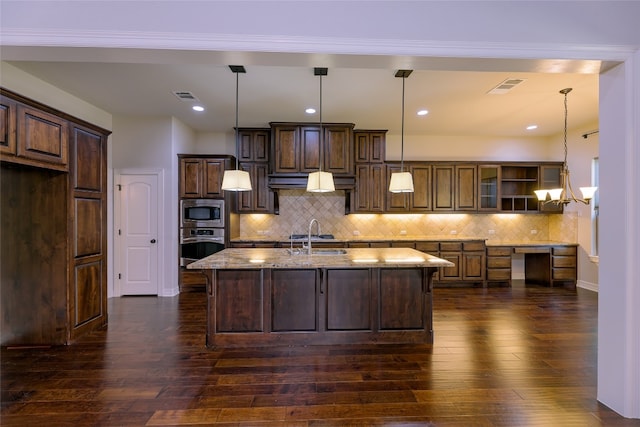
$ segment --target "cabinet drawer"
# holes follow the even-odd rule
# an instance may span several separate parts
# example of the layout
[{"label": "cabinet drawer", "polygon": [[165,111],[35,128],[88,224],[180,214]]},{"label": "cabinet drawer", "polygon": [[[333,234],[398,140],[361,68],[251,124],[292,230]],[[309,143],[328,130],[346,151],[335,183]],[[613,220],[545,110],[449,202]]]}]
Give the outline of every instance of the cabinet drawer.
[{"label": "cabinet drawer", "polygon": [[575,268],[576,266],[576,261],[575,257],[571,256],[556,256],[552,257],[552,266],[555,267],[566,267]]},{"label": "cabinet drawer", "polygon": [[413,249],[416,247],[415,246],[414,242],[410,242],[394,241],[396,242],[391,242],[391,247],[409,248]]},{"label": "cabinet drawer", "polygon": [[489,269],[487,272],[487,280],[510,280],[511,278],[511,270],[509,269]]},{"label": "cabinet drawer", "polygon": [[461,251],[462,249],[462,243],[460,242],[441,242],[440,245],[440,250],[443,251],[452,252]]},{"label": "cabinet drawer", "polygon": [[463,250],[466,251],[485,251],[485,243],[483,242],[463,242]]},{"label": "cabinet drawer", "polygon": [[555,280],[575,280],[576,278],[576,270],[573,268],[554,268],[552,271],[552,278]]},{"label": "cabinet drawer", "polygon": [[571,255],[575,256],[576,254],[576,249],[575,245],[570,247],[554,247],[553,250],[553,255],[567,255],[571,256]]},{"label": "cabinet drawer", "polygon": [[487,247],[487,255],[490,256],[510,256],[512,253],[512,248],[510,247]]},{"label": "cabinet drawer", "polygon": [[439,250],[439,243],[437,242],[416,242],[416,248],[417,250],[429,253],[437,253]]},{"label": "cabinet drawer", "polygon": [[488,257],[487,260],[487,267],[490,268],[510,268],[511,266],[511,258],[509,257]]}]

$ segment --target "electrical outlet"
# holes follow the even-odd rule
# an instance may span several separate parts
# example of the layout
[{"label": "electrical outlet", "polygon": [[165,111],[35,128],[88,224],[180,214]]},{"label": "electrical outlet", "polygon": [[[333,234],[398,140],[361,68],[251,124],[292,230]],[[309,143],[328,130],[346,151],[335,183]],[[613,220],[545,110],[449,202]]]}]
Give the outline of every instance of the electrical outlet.
[{"label": "electrical outlet", "polygon": [[400,235],[407,235],[407,231],[405,230],[401,230],[400,233]]},{"label": "electrical outlet", "polygon": [[489,235],[493,235],[495,234],[495,230],[493,229],[489,229],[488,232]]},{"label": "electrical outlet", "polygon": [[529,232],[533,235],[536,235],[538,231],[534,229],[533,229]]},{"label": "electrical outlet", "polygon": [[361,233],[357,230],[353,230],[353,235],[355,236],[359,236],[360,234]]},{"label": "electrical outlet", "polygon": [[452,235],[457,235],[457,230],[451,230],[450,233]]}]

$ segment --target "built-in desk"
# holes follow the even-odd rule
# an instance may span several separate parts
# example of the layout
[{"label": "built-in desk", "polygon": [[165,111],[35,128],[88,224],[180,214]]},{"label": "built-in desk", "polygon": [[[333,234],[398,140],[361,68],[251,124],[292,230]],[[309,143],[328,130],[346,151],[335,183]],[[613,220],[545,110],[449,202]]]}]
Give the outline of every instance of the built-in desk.
[{"label": "built-in desk", "polygon": [[487,284],[504,284],[511,285],[512,270],[511,265],[513,254],[522,254],[524,258],[525,282],[543,284],[550,286],[562,285],[575,288],[577,280],[577,244],[556,242],[497,242],[487,241]]}]

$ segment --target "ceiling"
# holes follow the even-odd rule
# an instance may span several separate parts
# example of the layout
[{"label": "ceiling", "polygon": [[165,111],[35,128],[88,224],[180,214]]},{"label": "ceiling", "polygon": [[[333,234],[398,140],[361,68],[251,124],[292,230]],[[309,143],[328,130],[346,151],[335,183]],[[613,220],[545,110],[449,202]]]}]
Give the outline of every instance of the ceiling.
[{"label": "ceiling", "polygon": [[[186,56],[186,52],[142,54],[134,59],[98,54],[96,49],[89,54],[86,50],[62,61],[30,60],[7,60],[13,65],[114,115],[141,116],[173,116],[198,132],[230,132],[235,124],[235,98],[236,76],[227,65],[245,65],[247,73],[239,75],[239,127],[265,127],[272,121],[318,122],[320,116],[304,114],[305,107],[318,107],[320,95],[320,78],[314,75],[313,66],[328,67],[328,75],[322,78],[322,122],[349,122],[362,129],[386,129],[395,134],[401,133],[402,79],[394,76],[399,67],[390,60],[384,66],[379,60],[372,67],[365,57],[322,58],[311,65],[311,58],[301,55],[295,60],[288,58],[279,62],[275,53],[269,60],[219,54],[215,60]],[[456,135],[511,137],[542,137],[560,133],[563,127],[563,96],[558,91],[569,86],[573,89],[568,98],[570,128],[580,128],[596,124],[598,119],[598,73],[602,65],[595,61],[567,61],[558,67],[557,61],[548,65],[512,63],[496,60],[415,63],[401,68],[416,68],[405,81],[405,134]],[[487,93],[508,78],[525,80],[506,93],[499,95]],[[174,95],[175,90],[191,92],[198,101],[184,101]],[[190,107],[196,103],[205,107],[205,112],[195,113]],[[420,117],[416,116],[417,109],[427,109],[430,114]],[[531,124],[539,126],[536,130],[525,130]]]}]

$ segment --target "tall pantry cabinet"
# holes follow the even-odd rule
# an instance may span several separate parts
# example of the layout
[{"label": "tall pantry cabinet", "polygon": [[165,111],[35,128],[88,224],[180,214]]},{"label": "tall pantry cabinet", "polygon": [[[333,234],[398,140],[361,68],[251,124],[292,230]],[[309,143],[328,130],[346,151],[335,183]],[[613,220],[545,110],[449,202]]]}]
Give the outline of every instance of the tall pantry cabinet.
[{"label": "tall pantry cabinet", "polygon": [[105,326],[107,322],[106,207],[107,140],[110,132],[4,89],[0,89],[0,152],[1,156],[0,183],[0,248],[1,254],[0,313],[1,346],[8,346],[68,344],[87,332]]}]

